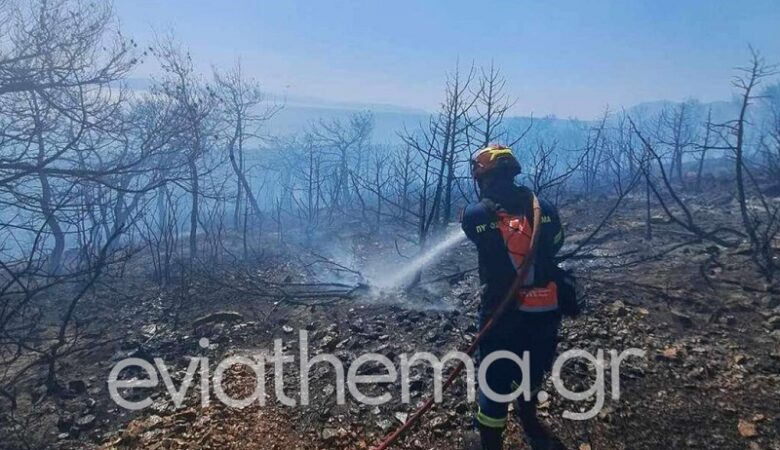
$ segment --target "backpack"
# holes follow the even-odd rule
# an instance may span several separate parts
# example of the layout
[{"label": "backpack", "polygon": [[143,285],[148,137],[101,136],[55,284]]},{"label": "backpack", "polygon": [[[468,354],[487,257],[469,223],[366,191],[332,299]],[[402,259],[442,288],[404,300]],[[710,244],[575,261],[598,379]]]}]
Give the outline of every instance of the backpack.
[{"label": "backpack", "polygon": [[585,296],[578,295],[577,288],[577,280],[572,270],[567,270],[555,265],[552,270],[552,276],[558,288],[558,304],[560,313],[567,317],[576,317],[582,313],[587,307],[587,302]]}]

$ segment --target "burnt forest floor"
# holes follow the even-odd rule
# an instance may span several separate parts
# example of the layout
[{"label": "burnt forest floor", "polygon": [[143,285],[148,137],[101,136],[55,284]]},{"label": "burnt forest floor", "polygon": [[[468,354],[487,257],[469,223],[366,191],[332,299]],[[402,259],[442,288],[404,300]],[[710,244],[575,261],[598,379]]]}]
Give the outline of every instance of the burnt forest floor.
[{"label": "burnt forest floor", "polygon": [[[425,270],[422,285],[405,293],[357,290],[348,296],[296,297],[288,292],[267,297],[268,280],[288,287],[298,283],[345,281],[329,263],[320,260],[334,245],[322,245],[314,256],[293,245],[276,244],[255,263],[234,270],[216,263],[206,266],[183,287],[162,289],[131,275],[120,284],[102,286],[104,296],[80,317],[83,324],[110,323],[92,331],[103,343],[73,354],[61,370],[65,392],[50,397],[32,388],[19,402],[19,422],[4,423],[7,449],[20,448],[35,435],[36,447],[66,449],[367,449],[399,425],[432,390],[432,369],[424,364],[411,368],[411,404],[401,404],[399,383],[362,387],[367,395],[392,394],[392,402],[378,406],[359,405],[347,391],[345,404],[337,404],[334,372],[327,363],[315,366],[310,373],[310,406],[282,406],[273,395],[273,368],[269,366],[266,389],[271,396],[264,407],[256,403],[239,410],[214,403],[201,407],[198,375],[179,409],[163,387],[127,392],[127,399],[151,396],[152,405],[139,412],[126,411],[110,400],[105,382],[113,365],[124,357],[163,358],[177,387],[191,359],[208,357],[213,364],[227,356],[252,356],[263,349],[272,350],[274,339],[283,339],[286,352],[297,355],[299,330],[307,330],[310,354],[333,353],[347,366],[361,353],[376,352],[398,363],[401,354],[428,351],[440,357],[451,350],[463,350],[475,334],[479,285],[475,271],[476,255],[469,242],[463,242]],[[728,249],[709,242],[697,242],[661,217],[652,217],[654,239],[646,241],[641,198],[629,199],[591,246],[565,264],[576,270],[590,305],[586,314],[563,322],[559,352],[576,347],[593,352],[637,348],[646,352],[645,357],[626,357],[619,374],[620,399],[609,389],[598,416],[581,422],[562,418],[563,411],[589,411],[594,400],[571,402],[555,394],[539,406],[544,420],[570,449],[780,449],[780,292],[757,277],[744,248]],[[458,449],[471,423],[475,409],[462,380],[393,449]],[[393,238],[404,230],[383,230],[382,238],[344,226],[327,241],[347,244],[349,256],[339,255],[340,264],[358,270],[384,260],[388,274],[404,266],[400,253],[412,252],[410,245]],[[607,199],[581,199],[562,206],[569,248],[589,234],[612,203]],[[702,223],[734,226],[737,217],[734,199],[724,194],[699,201],[693,212]],[[565,365],[562,376],[571,390],[584,390],[593,385],[597,372],[580,361]],[[255,375],[237,366],[227,371],[226,392],[239,397],[255,387]],[[286,367],[284,382],[289,394],[300,384],[297,363]],[[516,422],[509,420],[509,448],[523,448]],[[603,374],[609,387],[612,377],[608,364]],[[208,348],[201,348],[202,338],[208,338]],[[376,374],[369,365],[364,372]]]}]

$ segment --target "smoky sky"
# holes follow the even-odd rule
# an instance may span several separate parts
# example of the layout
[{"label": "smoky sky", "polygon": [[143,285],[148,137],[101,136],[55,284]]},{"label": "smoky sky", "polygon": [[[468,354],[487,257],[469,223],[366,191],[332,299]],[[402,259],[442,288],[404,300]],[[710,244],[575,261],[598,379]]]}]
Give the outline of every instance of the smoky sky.
[{"label": "smoky sky", "polygon": [[[474,2],[446,0],[347,1],[259,0],[116,0],[115,7],[123,31],[145,45],[162,33],[173,33],[191,52],[199,68],[206,72],[213,66],[228,66],[240,57],[245,68],[272,93],[294,96],[309,96],[335,101],[390,104],[432,110],[439,105],[447,72],[493,62],[506,73],[508,91],[518,100],[514,113],[592,119],[608,106],[614,109],[647,101],[696,98],[703,101],[728,100],[732,93],[730,81],[734,69],[749,59],[749,44],[762,51],[769,62],[780,61],[780,3],[775,0],[740,2],[717,0],[669,1],[512,1]],[[153,75],[156,67],[149,61],[138,71],[141,76]]]}]

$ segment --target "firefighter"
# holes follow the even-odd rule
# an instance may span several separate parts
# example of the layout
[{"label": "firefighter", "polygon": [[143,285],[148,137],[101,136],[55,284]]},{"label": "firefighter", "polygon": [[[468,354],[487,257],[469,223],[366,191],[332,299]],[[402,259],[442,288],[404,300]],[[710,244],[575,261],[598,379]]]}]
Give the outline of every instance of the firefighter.
[{"label": "firefighter", "polygon": [[[526,441],[533,450],[563,448],[538,419],[536,411],[536,394],[552,364],[556,353],[561,314],[559,310],[557,286],[554,280],[560,271],[555,264],[554,257],[563,244],[563,232],[558,214],[553,205],[538,199],[530,189],[515,184],[514,179],[521,171],[521,166],[510,148],[492,144],[475,153],[471,161],[472,175],[479,189],[480,202],[467,206],[462,217],[462,226],[467,236],[477,246],[480,280],[482,287],[479,319],[482,326],[507,295],[525,259],[530,257],[534,213],[541,214],[541,228],[532,265],[527,271],[523,287],[517,294],[516,303],[500,317],[478,348],[480,363],[494,351],[509,351],[521,358],[528,352],[531,399],[518,398],[515,410],[524,430]],[[478,410],[475,423],[480,437],[473,436],[482,450],[501,450],[509,404],[490,400],[484,386],[480,386]],[[514,362],[505,358],[492,361],[487,370],[487,383],[493,392],[504,395],[513,393],[523,382],[521,368]],[[467,444],[468,448],[480,447],[477,443]]]}]

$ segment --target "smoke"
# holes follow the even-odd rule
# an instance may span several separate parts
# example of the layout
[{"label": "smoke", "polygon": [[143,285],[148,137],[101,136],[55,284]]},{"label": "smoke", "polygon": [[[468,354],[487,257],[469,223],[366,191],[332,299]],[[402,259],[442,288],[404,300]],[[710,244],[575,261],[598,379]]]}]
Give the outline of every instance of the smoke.
[{"label": "smoke", "polygon": [[433,266],[451,250],[467,238],[459,226],[454,226],[439,237],[430,239],[427,248],[413,258],[403,258],[394,246],[375,241],[368,243],[359,238],[334,239],[318,241],[316,252],[326,258],[310,266],[315,269],[318,282],[362,285],[354,300],[372,304],[402,305],[406,308],[418,310],[450,310],[453,306],[448,300],[449,289],[435,283],[424,283],[411,290],[407,289],[412,283],[419,272]]},{"label": "smoke", "polygon": [[429,248],[412,260],[403,262],[403,264],[395,267],[389,267],[385,266],[377,271],[371,271],[374,275],[366,275],[368,283],[372,285],[384,290],[397,290],[409,285],[412,282],[419,271],[442,256],[445,252],[454,247],[465,239],[465,233],[458,227],[451,230],[437,243]]}]

